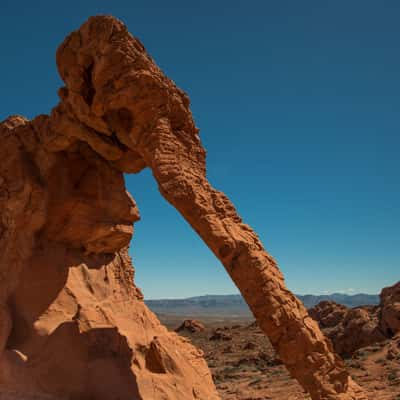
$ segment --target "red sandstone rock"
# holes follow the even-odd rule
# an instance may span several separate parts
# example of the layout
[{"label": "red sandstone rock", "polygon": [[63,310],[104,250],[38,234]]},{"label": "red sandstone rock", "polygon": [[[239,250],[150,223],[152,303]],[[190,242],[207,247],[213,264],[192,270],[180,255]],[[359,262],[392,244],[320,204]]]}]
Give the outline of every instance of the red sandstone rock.
[{"label": "red sandstone rock", "polygon": [[350,309],[342,305],[329,301],[325,301],[320,303],[309,311],[310,316],[316,320],[325,331],[326,335],[330,338],[337,353],[344,356],[349,356],[357,349],[380,342],[395,335],[400,332],[400,281],[398,283],[390,287],[383,289],[381,295],[381,302],[379,306],[367,306]]},{"label": "red sandstone rock", "polygon": [[400,281],[394,285],[383,289],[380,296],[381,300],[381,306],[380,325],[382,330],[386,335],[390,337],[395,335],[400,332]]},{"label": "red sandstone rock", "polygon": [[216,329],[212,334],[209,339],[209,340],[214,341],[228,341],[232,340],[232,336],[230,334],[226,333],[221,329]]},{"label": "red sandstone rock", "polygon": [[344,316],[343,320],[338,325],[328,332],[328,337],[332,340],[335,350],[340,354],[344,356],[349,356],[356,350],[385,340],[386,338],[379,328],[378,313],[378,307],[360,308],[349,309]]},{"label": "red sandstone rock", "polygon": [[309,310],[309,314],[313,319],[317,321],[322,328],[330,328],[336,326],[342,322],[349,309],[345,306],[332,301],[322,301],[314,307]]},{"label": "red sandstone rock", "polygon": [[205,330],[205,328],[203,324],[196,320],[185,320],[175,331],[179,333],[180,332],[186,332],[193,333],[200,332]]},{"label": "red sandstone rock", "polygon": [[389,360],[397,359],[398,361],[400,358],[400,334],[399,334],[391,339],[385,347],[386,349],[386,358]]},{"label": "red sandstone rock", "polygon": [[66,86],[59,91],[61,101],[49,117],[41,116],[30,122],[16,116],[1,125],[0,208],[1,213],[0,264],[1,311],[0,340],[0,391],[16,390],[23,394],[41,392],[74,398],[118,399],[217,399],[208,369],[200,355],[190,344],[165,330],[143,304],[140,294],[133,284],[130,262],[126,251],[132,232],[131,224],[138,218],[137,207],[125,191],[121,172],[138,172],[145,167],[151,168],[161,193],[186,219],[221,261],[251,308],[261,328],[268,336],[291,373],[316,400],[359,400],[365,397],[349,376],[342,361],[332,352],[331,345],[299,300],[286,288],[282,274],[252,229],[243,223],[229,199],[210,185],[206,178],[205,153],[191,115],[187,95],[162,73],[147,54],[142,44],[130,35],[122,23],[111,17],[94,17],[66,39],[57,51],[57,66]]},{"label": "red sandstone rock", "polygon": [[143,303],[141,294],[133,282],[133,269],[127,250],[133,231],[132,224],[139,219],[138,208],[126,191],[122,174],[83,142],[76,141],[63,151],[48,151],[42,139],[49,119],[43,116],[30,122],[18,117],[13,117],[0,124],[1,149],[0,175],[1,179],[0,196],[1,233],[0,242],[0,292],[1,296],[0,321],[0,399],[38,399],[63,398],[107,400],[120,399],[218,399],[208,368],[199,351],[183,338],[167,331]]}]

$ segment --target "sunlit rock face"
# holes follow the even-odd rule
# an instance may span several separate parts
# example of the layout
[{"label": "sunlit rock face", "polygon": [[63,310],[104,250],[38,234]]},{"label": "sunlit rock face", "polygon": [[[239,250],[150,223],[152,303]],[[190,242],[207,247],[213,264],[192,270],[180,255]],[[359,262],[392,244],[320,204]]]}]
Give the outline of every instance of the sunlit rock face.
[{"label": "sunlit rock face", "polygon": [[0,172],[0,208],[1,212],[0,263],[0,399],[8,399],[137,399],[218,399],[208,368],[199,351],[181,337],[166,330],[144,304],[140,290],[134,285],[132,265],[127,250],[133,231],[133,223],[139,219],[139,213],[135,203],[125,189],[122,173],[81,140],[73,141],[60,151],[48,145],[49,117],[41,117],[30,122],[20,117],[11,117],[0,125],[1,153]]},{"label": "sunlit rock face", "polygon": [[347,373],[340,358],[333,353],[331,345],[299,300],[286,288],[282,274],[252,229],[242,221],[229,199],[211,186],[206,177],[205,153],[190,111],[188,96],[160,71],[139,41],[131,36],[124,25],[113,17],[91,17],[79,30],[69,35],[57,51],[57,66],[66,86],[59,90],[60,102],[48,116],[40,116],[31,121],[14,116],[1,124],[0,203],[1,216],[0,233],[0,392],[26,398],[30,393],[78,399],[218,399],[208,368],[200,353],[182,338],[166,331],[144,304],[140,292],[134,285],[127,248],[133,232],[132,225],[139,217],[135,203],[125,190],[122,173],[136,173],[147,167],[151,169],[163,196],[183,215],[223,264],[291,373],[316,400],[356,400],[365,398]]}]

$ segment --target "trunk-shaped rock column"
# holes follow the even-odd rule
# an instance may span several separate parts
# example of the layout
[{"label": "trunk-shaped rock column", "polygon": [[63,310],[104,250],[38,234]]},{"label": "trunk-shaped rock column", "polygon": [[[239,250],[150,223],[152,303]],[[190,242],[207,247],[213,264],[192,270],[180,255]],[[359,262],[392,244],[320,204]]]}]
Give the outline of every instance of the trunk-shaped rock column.
[{"label": "trunk-shaped rock column", "polygon": [[52,140],[54,146],[65,146],[71,138],[83,140],[116,167],[125,172],[138,172],[146,166],[151,168],[161,193],[185,218],[220,260],[248,303],[262,330],[266,333],[290,372],[311,395],[314,400],[365,400],[361,390],[349,376],[341,359],[334,354],[330,343],[321,332],[316,322],[311,319],[302,303],[286,288],[283,277],[274,260],[265,250],[257,236],[249,226],[243,223],[229,199],[210,185],[206,177],[205,154],[189,109],[189,98],[160,71],[138,40],[132,37],[121,22],[111,17],[93,17],[64,41],[57,52],[57,63],[66,87],[60,90],[61,104],[53,110],[51,129],[55,134]]},{"label": "trunk-shaped rock column", "polygon": [[333,352],[331,344],[322,333],[318,325],[308,314],[303,304],[286,288],[283,276],[274,260],[266,251],[254,231],[247,225],[242,222],[233,205],[225,195],[212,187],[200,169],[193,166],[185,170],[185,165],[190,165],[190,161],[182,162],[186,153],[177,140],[166,120],[160,122],[157,132],[158,144],[156,148],[143,149],[144,159],[151,168],[158,183],[160,192],[185,218],[223,264],[226,270],[242,294],[261,328],[266,334],[290,372],[311,395],[314,400],[331,399],[364,399],[360,389],[349,376],[341,359]]}]

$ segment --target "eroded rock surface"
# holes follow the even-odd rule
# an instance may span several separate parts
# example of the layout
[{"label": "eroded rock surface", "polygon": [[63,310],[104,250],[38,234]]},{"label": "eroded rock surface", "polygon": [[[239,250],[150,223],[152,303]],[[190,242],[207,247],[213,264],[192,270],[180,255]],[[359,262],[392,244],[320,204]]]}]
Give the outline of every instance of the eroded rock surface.
[{"label": "eroded rock surface", "polygon": [[391,338],[400,332],[400,281],[394,285],[383,289],[380,296],[381,301],[378,306],[364,306],[356,307],[351,309],[331,301],[323,301],[316,306],[309,310],[310,316],[316,320],[325,333],[332,341],[335,351],[339,354],[346,357],[350,356],[358,349],[381,342]]},{"label": "eroded rock surface", "polygon": [[184,320],[181,325],[177,328],[174,330],[179,333],[186,332],[192,333],[201,332],[205,330],[205,328],[203,324],[196,320],[191,319],[187,320]]},{"label": "eroded rock surface", "polygon": [[46,136],[50,118],[43,116],[30,122],[20,117],[11,117],[0,125],[0,169],[1,183],[0,194],[1,226],[0,249],[0,292],[1,296],[0,331],[0,399],[94,399],[98,400],[129,399],[218,399],[208,368],[200,352],[184,339],[166,330],[144,304],[140,291],[133,283],[133,269],[127,250],[133,231],[133,224],[140,217],[135,203],[126,191],[122,173],[97,153],[85,142],[77,140],[61,151],[55,151],[47,145]]},{"label": "eroded rock surface", "polygon": [[321,328],[331,328],[336,326],[342,322],[349,309],[345,306],[337,303],[333,301],[322,301],[315,306],[309,310],[309,314],[312,318],[318,322]]},{"label": "eroded rock surface", "polygon": [[358,307],[351,309],[330,301],[325,301],[320,303],[309,311],[311,316],[317,321],[324,330],[325,334],[331,339],[334,348],[337,353],[345,357],[349,357],[358,349],[386,340],[387,338],[379,328],[379,307],[370,306]]},{"label": "eroded rock surface", "polygon": [[[243,223],[229,199],[210,185],[206,178],[205,153],[190,112],[188,96],[162,73],[147,54],[142,44],[130,35],[122,23],[111,17],[94,17],[66,39],[57,52],[57,66],[66,86],[59,91],[61,101],[48,116],[40,116],[30,122],[18,117],[11,118],[1,125],[0,209],[1,213],[0,265],[1,307],[0,343],[1,359],[0,390],[37,391],[79,399],[91,398],[102,399],[217,399],[208,370],[199,352],[186,342],[165,330],[143,304],[140,293],[132,283],[131,268],[126,249],[132,234],[132,224],[138,217],[137,207],[124,190],[122,172],[135,173],[146,167],[151,168],[161,193],[185,218],[222,262],[290,372],[316,400],[352,400],[365,398],[360,389],[350,378],[341,359],[333,353],[331,346],[302,304],[286,287],[281,272],[252,229]],[[67,383],[65,374],[72,377]]]},{"label": "eroded rock surface", "polygon": [[400,281],[394,285],[383,289],[380,296],[381,300],[381,307],[380,326],[382,330],[386,335],[390,337],[400,333]]}]

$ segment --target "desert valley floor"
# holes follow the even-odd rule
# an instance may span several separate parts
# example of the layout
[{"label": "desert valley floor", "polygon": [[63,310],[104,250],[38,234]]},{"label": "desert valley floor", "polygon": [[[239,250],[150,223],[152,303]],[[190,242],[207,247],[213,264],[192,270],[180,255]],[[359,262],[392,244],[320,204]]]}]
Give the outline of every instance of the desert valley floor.
[{"label": "desert valley floor", "polygon": [[[203,331],[190,326],[178,332],[203,351],[222,400],[305,400],[310,398],[290,375],[277,357],[267,338],[252,320],[246,319],[214,319],[209,317],[199,320],[205,326]],[[359,349],[349,358],[345,360],[347,366],[352,376],[366,391],[370,400],[400,400],[400,336],[396,339],[390,340]],[[183,320],[176,316],[160,316],[162,322],[172,330],[176,329]]]}]

